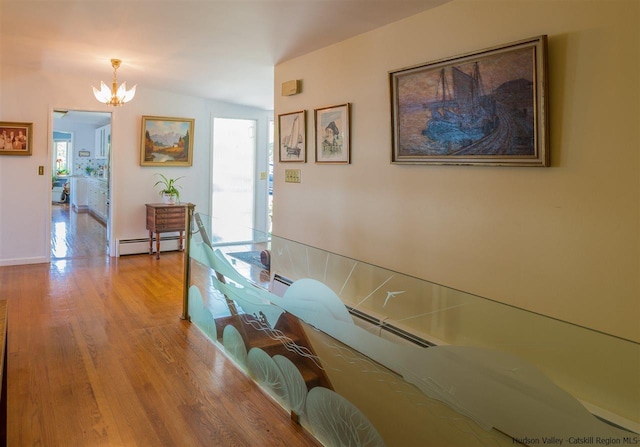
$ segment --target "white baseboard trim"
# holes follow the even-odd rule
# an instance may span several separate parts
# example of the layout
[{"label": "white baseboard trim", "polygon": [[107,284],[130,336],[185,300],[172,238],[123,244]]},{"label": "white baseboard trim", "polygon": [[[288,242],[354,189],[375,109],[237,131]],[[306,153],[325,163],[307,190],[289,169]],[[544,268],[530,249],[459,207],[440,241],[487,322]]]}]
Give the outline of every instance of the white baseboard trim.
[{"label": "white baseboard trim", "polygon": [[34,264],[47,263],[51,261],[45,257],[34,257],[32,258],[20,258],[8,259],[0,260],[0,266],[6,266],[21,265]]},{"label": "white baseboard trim", "polygon": [[[149,253],[149,238],[140,238],[136,239],[123,239],[117,240],[116,249],[116,256],[120,256]],[[171,251],[177,251],[179,248],[179,236],[160,236],[160,252]],[[156,250],[156,240],[154,236],[152,248],[154,254]]]}]

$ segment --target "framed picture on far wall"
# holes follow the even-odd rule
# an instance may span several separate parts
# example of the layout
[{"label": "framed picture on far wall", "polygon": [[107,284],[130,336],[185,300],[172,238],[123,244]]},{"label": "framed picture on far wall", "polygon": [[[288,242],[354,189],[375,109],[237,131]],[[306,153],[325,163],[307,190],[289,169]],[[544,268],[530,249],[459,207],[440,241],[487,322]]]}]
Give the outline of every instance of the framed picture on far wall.
[{"label": "framed picture on far wall", "polygon": [[28,156],[32,155],[32,123],[4,122],[0,122],[0,155],[11,155]]},{"label": "framed picture on far wall", "polygon": [[544,167],[549,165],[547,55],[547,37],[544,35],[464,55],[389,72],[391,99],[392,151],[391,162],[396,163]]},{"label": "framed picture on far wall", "polygon": [[194,119],[150,116],[142,116],[141,145],[141,166],[191,166],[193,157]]},{"label": "framed picture on far wall", "polygon": [[338,163],[346,164],[350,163],[350,103],[343,104],[315,109],[316,160],[316,163]]},{"label": "framed picture on far wall", "polygon": [[282,114],[278,116],[279,152],[279,162],[306,162],[306,111],[300,111]]}]

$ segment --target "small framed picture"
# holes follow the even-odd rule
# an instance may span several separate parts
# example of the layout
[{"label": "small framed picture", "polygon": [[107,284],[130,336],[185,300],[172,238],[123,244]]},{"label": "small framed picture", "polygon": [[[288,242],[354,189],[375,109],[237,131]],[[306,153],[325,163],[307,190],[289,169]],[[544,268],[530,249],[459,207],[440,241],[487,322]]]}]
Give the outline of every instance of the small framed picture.
[{"label": "small framed picture", "polygon": [[346,164],[350,163],[350,103],[343,104],[315,109],[316,163],[338,163]]},{"label": "small framed picture", "polygon": [[141,145],[141,166],[192,166],[194,130],[195,119],[151,116],[142,116]]},{"label": "small framed picture", "polygon": [[279,146],[279,162],[306,162],[306,110],[278,115],[278,122]]},{"label": "small framed picture", "polygon": [[32,123],[4,122],[0,122],[0,155],[11,155],[28,156],[32,155]]}]

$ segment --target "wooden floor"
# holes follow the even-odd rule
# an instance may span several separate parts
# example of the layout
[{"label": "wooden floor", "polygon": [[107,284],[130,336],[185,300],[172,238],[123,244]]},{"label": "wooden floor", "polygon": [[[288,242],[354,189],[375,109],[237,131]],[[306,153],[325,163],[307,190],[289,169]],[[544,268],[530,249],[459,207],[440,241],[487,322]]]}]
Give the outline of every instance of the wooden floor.
[{"label": "wooden floor", "polygon": [[58,259],[103,256],[107,255],[107,247],[106,226],[97,220],[89,213],[78,213],[71,211],[68,203],[52,204],[51,241],[51,259]]},{"label": "wooden floor", "polygon": [[181,320],[183,253],[164,253],[159,261],[147,254],[108,259],[99,253],[95,256],[68,257],[45,264],[0,267],[0,298],[8,301],[9,316],[8,363],[8,446],[47,446],[315,446],[319,445],[219,351],[194,325]]}]

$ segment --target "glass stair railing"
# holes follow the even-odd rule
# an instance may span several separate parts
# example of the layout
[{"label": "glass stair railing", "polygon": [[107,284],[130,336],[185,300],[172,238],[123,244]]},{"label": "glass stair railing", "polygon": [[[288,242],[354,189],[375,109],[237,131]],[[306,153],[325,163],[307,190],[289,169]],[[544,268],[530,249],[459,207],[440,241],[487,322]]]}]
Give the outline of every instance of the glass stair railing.
[{"label": "glass stair railing", "polygon": [[326,446],[475,446],[601,444],[640,444],[640,344],[570,324],[254,230],[238,228],[196,213],[191,230],[184,314],[261,386],[298,422]]}]

